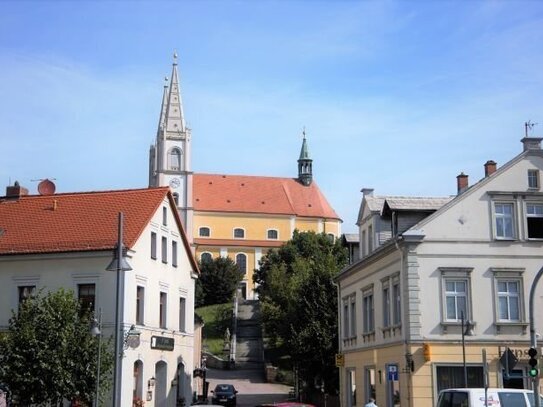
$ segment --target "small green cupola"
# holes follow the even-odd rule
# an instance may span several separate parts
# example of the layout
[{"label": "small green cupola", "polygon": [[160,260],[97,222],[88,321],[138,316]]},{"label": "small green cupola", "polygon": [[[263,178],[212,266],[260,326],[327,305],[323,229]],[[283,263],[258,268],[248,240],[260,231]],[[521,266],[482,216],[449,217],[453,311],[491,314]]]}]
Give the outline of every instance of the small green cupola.
[{"label": "small green cupola", "polygon": [[304,128],[303,135],[303,141],[298,162],[298,181],[302,183],[305,186],[309,186],[312,181],[312,159],[310,159],[308,150],[306,137]]}]

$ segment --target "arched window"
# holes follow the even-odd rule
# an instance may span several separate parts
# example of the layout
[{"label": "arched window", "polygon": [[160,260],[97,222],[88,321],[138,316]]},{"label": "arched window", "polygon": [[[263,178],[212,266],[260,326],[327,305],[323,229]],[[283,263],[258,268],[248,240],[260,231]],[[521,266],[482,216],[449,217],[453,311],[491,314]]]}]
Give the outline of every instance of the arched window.
[{"label": "arched window", "polygon": [[269,229],[267,232],[267,239],[273,240],[277,240],[278,238],[278,231],[274,229]]},{"label": "arched window", "polygon": [[210,237],[210,228],[208,227],[200,227],[199,230],[199,236],[202,237]]},{"label": "arched window", "polygon": [[247,257],[244,253],[240,253],[236,255],[236,263],[238,267],[239,270],[244,274],[248,273],[247,272]]},{"label": "arched window", "polygon": [[201,254],[200,259],[201,263],[207,262],[211,262],[213,260],[212,257],[211,253],[207,252],[205,252]]},{"label": "arched window", "polygon": [[178,148],[175,148],[171,149],[168,155],[169,167],[170,170],[180,170],[181,168],[182,153],[180,149]]},{"label": "arched window", "polygon": [[133,373],[134,379],[133,384],[134,388],[133,389],[133,401],[139,400],[137,399],[142,400],[143,396],[143,362],[140,360],[138,360],[134,362]]},{"label": "arched window", "polygon": [[233,232],[234,236],[234,238],[245,238],[245,230],[241,228],[235,228]]}]

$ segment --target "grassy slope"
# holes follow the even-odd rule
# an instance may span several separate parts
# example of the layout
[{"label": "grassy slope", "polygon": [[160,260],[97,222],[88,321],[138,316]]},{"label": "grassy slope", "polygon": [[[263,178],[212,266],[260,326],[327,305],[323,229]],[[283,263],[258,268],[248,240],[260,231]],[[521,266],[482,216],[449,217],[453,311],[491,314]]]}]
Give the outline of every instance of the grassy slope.
[{"label": "grassy slope", "polygon": [[223,355],[224,340],[226,328],[232,331],[232,321],[233,303],[228,303],[224,304],[212,305],[198,308],[194,311],[204,320],[203,335],[203,345],[205,350],[215,355],[219,356]]}]

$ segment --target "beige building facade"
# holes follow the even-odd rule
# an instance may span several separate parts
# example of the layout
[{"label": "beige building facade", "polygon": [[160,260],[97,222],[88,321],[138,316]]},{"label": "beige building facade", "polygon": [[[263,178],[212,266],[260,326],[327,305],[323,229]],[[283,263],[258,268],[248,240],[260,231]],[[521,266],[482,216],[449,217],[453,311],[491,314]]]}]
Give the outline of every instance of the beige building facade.
[{"label": "beige building facade", "polygon": [[[369,397],[375,397],[379,406],[434,407],[440,389],[456,387],[483,387],[485,374],[482,354],[486,353],[489,386],[531,388],[531,380],[528,376],[527,352],[530,346],[528,304],[530,291],[534,277],[543,265],[543,195],[540,176],[543,166],[543,155],[540,138],[524,137],[522,152],[500,168],[492,160],[485,163],[485,177],[470,187],[466,174],[458,175],[458,196],[447,198],[374,197],[372,190],[366,190],[360,211],[359,226],[365,230],[366,245],[360,260],[344,269],[336,279],[339,287],[340,352],[345,360],[340,369],[342,406],[364,406]],[[543,288],[537,288],[535,299],[535,329],[543,330],[542,300]],[[500,359],[507,347],[519,360],[508,375]],[[391,237],[381,239],[380,232]],[[378,207],[370,207],[378,200]]]}]

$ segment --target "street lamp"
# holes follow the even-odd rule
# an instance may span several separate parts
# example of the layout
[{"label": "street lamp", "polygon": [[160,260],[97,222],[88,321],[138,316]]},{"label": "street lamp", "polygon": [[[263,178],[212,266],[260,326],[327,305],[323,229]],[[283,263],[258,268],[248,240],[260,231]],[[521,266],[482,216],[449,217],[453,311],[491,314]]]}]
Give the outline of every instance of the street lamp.
[{"label": "street lamp", "polygon": [[461,326],[462,340],[463,362],[464,387],[466,388],[468,387],[467,382],[467,369],[466,362],[465,341],[465,336],[473,336],[474,334],[473,330],[473,326],[469,320],[465,321],[464,317],[464,313],[465,312],[461,311]]},{"label": "street lamp", "polygon": [[132,270],[132,269],[124,257],[123,234],[123,213],[119,211],[118,218],[118,239],[115,254],[113,259],[106,269],[107,271],[116,271],[116,299],[115,322],[115,355],[114,372],[113,395],[113,407],[120,407],[120,397],[119,384],[121,376],[121,360],[122,356],[121,345],[121,338],[124,343],[124,334],[120,334],[121,326],[121,320],[122,308],[120,302],[121,294],[120,296],[122,276],[123,272]]},{"label": "street lamp", "polygon": [[98,407],[99,401],[100,379],[100,374],[101,352],[101,324],[102,312],[100,308],[98,319],[94,318],[91,322],[91,326],[90,331],[91,335],[98,338],[98,346],[97,365],[96,388],[95,394],[94,407]]}]

